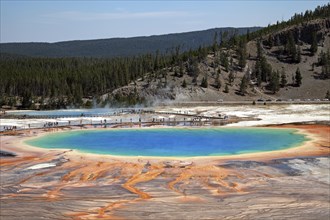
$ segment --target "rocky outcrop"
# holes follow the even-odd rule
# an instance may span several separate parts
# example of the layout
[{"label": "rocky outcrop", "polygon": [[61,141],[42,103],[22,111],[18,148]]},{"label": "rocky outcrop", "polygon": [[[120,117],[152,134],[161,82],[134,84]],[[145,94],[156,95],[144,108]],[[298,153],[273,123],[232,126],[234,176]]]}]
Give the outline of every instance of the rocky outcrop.
[{"label": "rocky outcrop", "polygon": [[[289,27],[271,34],[270,39],[272,39],[276,46],[277,45],[282,45],[286,44],[288,37],[287,37],[290,32],[292,33],[296,41],[297,42],[301,42],[309,44],[311,44],[312,40],[312,33],[316,32],[318,42],[324,39],[326,35],[330,34],[330,18],[326,18],[328,19],[318,19],[307,22]],[[269,36],[265,38],[265,42],[269,40]]]}]

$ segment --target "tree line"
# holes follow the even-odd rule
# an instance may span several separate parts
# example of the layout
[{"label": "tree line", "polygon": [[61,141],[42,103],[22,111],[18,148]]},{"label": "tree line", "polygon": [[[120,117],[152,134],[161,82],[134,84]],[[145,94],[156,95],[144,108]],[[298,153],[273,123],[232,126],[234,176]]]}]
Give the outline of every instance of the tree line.
[{"label": "tree line", "polygon": [[94,58],[31,58],[25,57],[2,59],[0,61],[0,83],[1,105],[5,104],[10,105],[10,97],[22,97],[22,101],[23,107],[29,107],[34,97],[41,97],[41,101],[46,98],[50,98],[65,105],[73,104],[79,106],[82,102],[82,97],[96,96],[110,92],[135,80],[142,77],[148,72],[152,72],[165,67],[171,62],[170,57],[157,54],[153,56],[149,54],[137,57],[129,58],[98,59]]}]

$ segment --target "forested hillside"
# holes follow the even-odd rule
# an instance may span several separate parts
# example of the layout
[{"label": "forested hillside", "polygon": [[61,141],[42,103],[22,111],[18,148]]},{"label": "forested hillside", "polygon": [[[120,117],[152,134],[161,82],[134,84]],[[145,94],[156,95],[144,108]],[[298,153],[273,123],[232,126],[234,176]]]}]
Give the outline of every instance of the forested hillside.
[{"label": "forested hillside", "polygon": [[241,36],[233,37],[219,41],[214,40],[213,46],[194,53],[189,53],[187,60],[182,61],[183,65],[171,66],[158,72],[146,74],[146,80],[140,80],[118,89],[110,94],[116,100],[136,96],[145,97],[149,100],[173,100],[177,102],[202,101],[214,101],[221,100],[228,101],[263,100],[294,100],[299,101],[326,100],[330,98],[329,90],[330,78],[330,17],[330,4],[296,15],[287,21],[276,23],[258,31]]},{"label": "forested hillside", "polygon": [[329,99],[330,67],[330,4],[311,11],[295,15],[288,21],[280,22],[255,32],[248,32],[244,35],[234,34],[227,32],[215,32],[211,34],[212,42],[210,46],[200,47],[196,50],[182,51],[179,46],[164,54],[160,53],[149,54],[126,58],[35,58],[20,56],[2,55],[0,63],[0,99],[0,105],[18,106],[22,108],[35,108],[37,103],[42,108],[62,108],[68,106],[80,106],[91,107],[93,103],[100,106],[107,104],[118,105],[151,104],[158,101],[171,100],[179,102],[184,101],[214,101],[219,100],[232,101],[266,99],[274,100],[285,99]]},{"label": "forested hillside", "polygon": [[1,53],[27,55],[25,56],[38,57],[62,57],[89,57],[100,58],[123,57],[140,55],[150,53],[154,54],[157,50],[163,54],[172,50],[177,47],[180,47],[180,52],[197,49],[200,46],[208,46],[212,44],[213,40],[213,36],[215,32],[220,32],[227,33],[229,36],[245,34],[248,30],[252,32],[260,29],[260,27],[253,27],[249,28],[217,28],[201,31],[188,32],[145,37],[121,38],[102,39],[94,40],[69,41],[53,43],[4,43],[0,44]]}]

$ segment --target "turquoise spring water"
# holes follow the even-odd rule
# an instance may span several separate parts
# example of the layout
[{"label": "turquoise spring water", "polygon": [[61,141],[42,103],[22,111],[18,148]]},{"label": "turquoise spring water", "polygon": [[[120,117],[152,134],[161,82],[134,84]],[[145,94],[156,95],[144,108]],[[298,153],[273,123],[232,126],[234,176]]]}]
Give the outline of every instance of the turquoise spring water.
[{"label": "turquoise spring water", "polygon": [[120,129],[98,130],[83,130],[49,134],[44,136],[26,141],[27,144],[39,147],[51,149],[75,149],[83,152],[127,156],[146,156],[169,157],[193,157],[200,156],[233,155],[247,153],[280,150],[297,146],[308,139],[305,136],[297,133],[294,129],[251,128],[250,128],[154,128],[150,129]]}]

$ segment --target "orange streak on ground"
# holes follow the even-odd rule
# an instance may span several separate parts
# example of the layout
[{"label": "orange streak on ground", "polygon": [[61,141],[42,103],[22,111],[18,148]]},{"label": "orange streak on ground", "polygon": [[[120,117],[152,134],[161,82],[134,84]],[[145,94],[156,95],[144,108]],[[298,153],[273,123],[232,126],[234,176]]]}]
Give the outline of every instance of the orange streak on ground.
[{"label": "orange streak on ground", "polygon": [[38,160],[38,158],[34,156],[25,156],[27,157],[17,158],[13,158],[7,159],[1,158],[0,161],[0,166],[19,165],[18,164],[34,160]]},{"label": "orange streak on ground", "polygon": [[134,187],[135,184],[142,182],[147,182],[155,178],[163,172],[163,169],[157,168],[155,169],[143,174],[139,173],[138,173],[131,178],[125,183],[122,186],[126,189],[133,193],[137,194],[140,198],[145,199],[150,199],[151,197],[150,195]]},{"label": "orange streak on ground", "polygon": [[[128,203],[135,202],[141,200],[149,199],[152,197],[147,193],[144,192],[133,186],[142,182],[147,182],[154,179],[158,176],[163,172],[163,168],[155,166],[150,167],[150,171],[145,173],[141,173],[141,166],[137,166],[133,164],[129,163],[120,164],[123,168],[122,172],[126,175],[132,171],[138,169],[137,173],[128,179],[122,186],[124,188],[133,193],[138,195],[139,197],[138,199],[128,200],[120,200],[109,204],[103,207],[99,208],[95,211],[93,210],[89,212],[85,212],[71,213],[67,215],[73,217],[76,219],[96,219],[100,218],[107,219],[119,219],[111,215],[106,214],[107,212],[111,212],[111,210],[118,208],[123,205]],[[72,177],[72,173],[68,176]]]},{"label": "orange streak on ground", "polygon": [[[153,166],[155,167],[151,167],[151,171],[141,174],[141,172],[138,173],[132,177],[122,185],[122,187],[133,193],[138,195],[140,197],[139,199],[129,200],[117,201],[119,202],[112,203],[107,206],[103,208],[100,208],[98,213],[100,218],[101,217],[102,217],[106,211],[110,211],[123,205],[123,204],[137,201],[142,200],[150,199],[152,198],[149,194],[142,191],[133,186],[137,184],[142,182],[146,182],[150,181],[154,179],[162,173],[163,173],[163,168],[157,167]],[[112,218],[114,218],[113,215]]]},{"label": "orange streak on ground", "polygon": [[77,220],[88,219],[88,220],[95,219],[114,219],[118,220],[123,218],[121,218],[115,217],[106,213],[113,209],[115,209],[121,206],[122,204],[127,203],[134,201],[135,200],[119,200],[121,201],[114,202],[110,204],[96,210],[95,209],[91,211],[87,212],[73,212],[65,215]]},{"label": "orange streak on ground", "polygon": [[70,217],[74,220],[81,220],[83,216],[86,216],[90,214],[87,212],[73,212],[75,213],[66,214],[66,216]]},{"label": "orange streak on ground", "polygon": [[172,181],[168,183],[168,188],[173,191],[183,195],[185,194],[178,189],[174,187],[178,183],[190,178],[192,175],[193,174],[186,172],[184,172],[180,174],[177,178]]},{"label": "orange streak on ground", "polygon": [[[87,165],[83,165],[83,166],[76,169],[63,176],[59,185],[52,190],[49,191],[46,195],[47,199],[53,200],[57,198],[59,198],[61,189],[62,189],[69,186],[70,187],[76,187],[74,186],[80,187],[82,183],[87,182],[92,182],[97,180],[97,179],[105,177],[107,172],[112,168],[110,167],[115,167],[116,163],[114,163],[95,162],[97,163],[91,163]],[[74,165],[78,165],[80,164],[76,164]]]},{"label": "orange streak on ground", "polygon": [[122,200],[115,202],[111,203],[108,205],[104,207],[98,209],[98,213],[97,217],[100,218],[111,218],[111,215],[106,215],[105,213],[117,208],[118,208],[122,205],[126,203],[133,202],[131,201],[137,200],[135,199],[133,200]]},{"label": "orange streak on ground", "polygon": [[78,162],[74,163],[78,168],[74,170],[69,172],[69,173],[62,177],[61,181],[64,182],[91,182],[101,178],[106,177],[107,172],[111,170],[113,168],[120,165],[120,163],[112,163],[98,162],[94,162],[86,161],[86,163]]},{"label": "orange streak on ground", "polygon": [[46,195],[44,196],[46,196],[48,200],[52,201],[58,198],[59,198],[60,194],[60,190],[66,186],[58,186],[60,187],[56,187],[55,189],[48,191]]},{"label": "orange streak on ground", "polygon": [[46,174],[48,174],[52,172],[54,172],[54,170],[47,170],[49,171],[40,172],[30,176],[20,181],[19,184],[22,184],[37,176],[42,176]]},{"label": "orange streak on ground", "polygon": [[210,178],[215,178],[219,184],[220,185],[229,185],[223,182],[219,182],[219,180],[223,179],[228,176],[229,173],[234,174],[236,172],[221,168],[211,165],[207,165],[205,166],[196,166],[192,167],[182,170],[181,174],[176,178],[172,181],[167,184],[168,188],[173,191],[185,196],[185,193],[179,190],[175,185],[182,182],[183,184],[187,184],[185,182],[191,178],[195,178],[200,180],[202,184],[212,192],[215,188],[208,183]]}]

